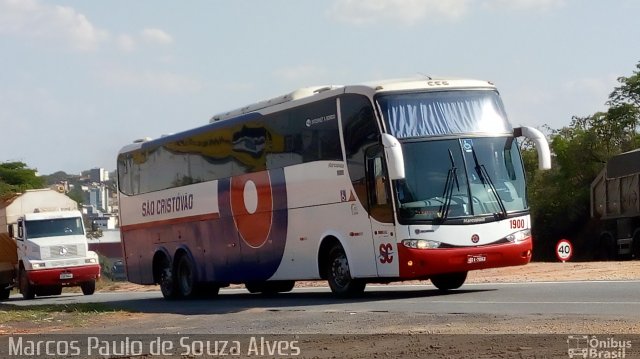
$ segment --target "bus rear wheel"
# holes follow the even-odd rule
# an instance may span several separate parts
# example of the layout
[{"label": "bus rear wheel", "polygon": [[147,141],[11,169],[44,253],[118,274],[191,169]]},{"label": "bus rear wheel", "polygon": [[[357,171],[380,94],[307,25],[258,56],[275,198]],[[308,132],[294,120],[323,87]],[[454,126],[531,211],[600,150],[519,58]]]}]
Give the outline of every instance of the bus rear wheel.
[{"label": "bus rear wheel", "polygon": [[366,286],[366,282],[362,280],[352,278],[347,257],[345,252],[341,245],[335,245],[329,252],[327,270],[327,275],[328,283],[334,295],[341,297],[352,297],[362,294]]},{"label": "bus rear wheel", "polygon": [[187,255],[182,255],[178,260],[176,277],[177,281],[177,288],[179,296],[186,298],[193,296],[196,292],[195,272],[193,263]]},{"label": "bus rear wheel", "polygon": [[173,271],[169,262],[165,260],[165,262],[160,270],[159,277],[159,283],[162,294],[165,299],[172,300],[178,298],[178,292],[177,288],[176,283],[173,276]]},{"label": "bus rear wheel", "polygon": [[459,272],[457,273],[451,273],[435,275],[430,278],[433,285],[441,291],[445,291],[459,288],[463,285],[466,279],[468,272]]}]

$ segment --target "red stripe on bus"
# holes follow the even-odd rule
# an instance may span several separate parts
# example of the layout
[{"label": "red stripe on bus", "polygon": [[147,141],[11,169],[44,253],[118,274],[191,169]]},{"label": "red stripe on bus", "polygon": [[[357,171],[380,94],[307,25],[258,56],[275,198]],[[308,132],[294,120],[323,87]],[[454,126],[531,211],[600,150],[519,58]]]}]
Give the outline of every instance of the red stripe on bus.
[{"label": "red stripe on bus", "polygon": [[194,222],[208,220],[217,219],[220,217],[218,213],[212,213],[208,214],[177,218],[142,223],[123,226],[120,228],[122,232],[124,232],[141,229],[149,228],[164,225],[172,225],[182,223]]}]

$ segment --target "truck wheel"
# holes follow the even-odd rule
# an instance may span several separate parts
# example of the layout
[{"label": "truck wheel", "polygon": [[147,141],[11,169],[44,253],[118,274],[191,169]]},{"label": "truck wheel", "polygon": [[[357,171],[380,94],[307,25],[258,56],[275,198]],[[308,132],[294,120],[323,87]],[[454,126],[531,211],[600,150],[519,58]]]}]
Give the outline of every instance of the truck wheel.
[{"label": "truck wheel", "polygon": [[451,273],[435,275],[430,278],[433,285],[441,291],[445,291],[459,288],[463,285],[466,279],[468,272],[460,272],[458,273]]},{"label": "truck wheel", "polygon": [[195,294],[196,290],[195,289],[196,285],[195,280],[195,271],[194,266],[192,262],[187,255],[182,255],[178,260],[176,277],[177,275],[177,288],[180,296],[187,298]]},{"label": "truck wheel", "polygon": [[96,287],[96,281],[94,280],[88,282],[84,282],[80,285],[83,293],[85,295],[93,295],[95,291]]},{"label": "truck wheel", "polygon": [[640,259],[640,231],[634,235],[631,246],[632,251],[632,255],[636,260]]},{"label": "truck wheel", "polygon": [[328,283],[335,296],[342,297],[352,297],[362,294],[366,286],[366,282],[362,280],[352,278],[347,257],[341,245],[335,245],[329,252],[327,270],[327,275]]},{"label": "truck wheel", "polygon": [[20,270],[20,292],[21,292],[24,299],[29,300],[33,299],[35,297],[36,287],[30,284],[29,281],[26,270],[22,267]]},{"label": "truck wheel", "polygon": [[0,286],[2,286],[2,289],[0,289],[0,300],[4,300],[9,298],[10,296],[11,288],[6,288],[4,284]]}]

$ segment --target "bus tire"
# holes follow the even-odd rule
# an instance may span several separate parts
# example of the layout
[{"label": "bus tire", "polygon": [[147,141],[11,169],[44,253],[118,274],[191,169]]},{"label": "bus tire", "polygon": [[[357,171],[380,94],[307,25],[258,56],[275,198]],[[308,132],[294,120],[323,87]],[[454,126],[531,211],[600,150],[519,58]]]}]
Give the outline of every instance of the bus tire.
[{"label": "bus tire", "polygon": [[435,275],[430,278],[433,285],[441,291],[445,291],[459,288],[463,285],[466,279],[468,272],[458,272],[456,273],[450,273]]},{"label": "bus tire", "polygon": [[9,285],[0,284],[2,287],[0,290],[0,300],[5,300],[9,298],[10,296],[11,290],[12,289],[7,286]]},{"label": "bus tire", "polygon": [[160,269],[160,273],[158,282],[160,286],[161,292],[164,298],[170,300],[179,298],[176,283],[175,279],[174,281],[173,271],[169,262],[165,262],[163,267]]},{"label": "bus tire", "polygon": [[348,260],[345,252],[341,245],[336,245],[329,250],[327,270],[327,280],[333,294],[339,297],[353,297],[362,294],[366,286],[366,282],[362,280],[352,278],[350,272]]},{"label": "bus tire", "polygon": [[20,292],[21,292],[24,299],[29,300],[33,299],[35,296],[36,291],[36,287],[30,284],[27,274],[27,272],[24,268],[20,268]]},{"label": "bus tire", "polygon": [[91,280],[91,281],[81,283],[80,287],[84,295],[93,295],[95,291],[96,287],[96,282],[95,280]]},{"label": "bus tire", "polygon": [[185,298],[192,297],[196,292],[195,269],[193,263],[187,255],[181,255],[178,261],[176,268],[176,283],[178,295]]}]

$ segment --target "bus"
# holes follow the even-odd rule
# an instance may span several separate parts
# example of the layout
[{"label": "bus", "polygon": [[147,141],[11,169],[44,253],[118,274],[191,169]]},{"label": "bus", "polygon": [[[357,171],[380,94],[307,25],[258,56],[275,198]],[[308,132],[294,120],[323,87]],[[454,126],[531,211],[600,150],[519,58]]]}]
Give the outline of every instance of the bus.
[{"label": "bus", "polygon": [[525,176],[517,137],[528,137],[536,147],[540,169],[550,168],[550,151],[544,135],[533,127],[512,128],[495,85],[487,81],[423,77],[346,86],[323,86],[307,88],[214,116],[203,126],[154,139],[144,138],[122,148],[117,159],[121,236],[128,281],[140,284],[158,284],[164,297],[170,299],[217,293],[221,287],[242,283],[250,293],[276,293],[290,291],[299,280],[326,280],[335,296],[354,296],[362,293],[367,283],[384,283],[407,280],[430,280],[440,291],[460,288],[471,270],[528,264],[532,254],[531,226]]}]

